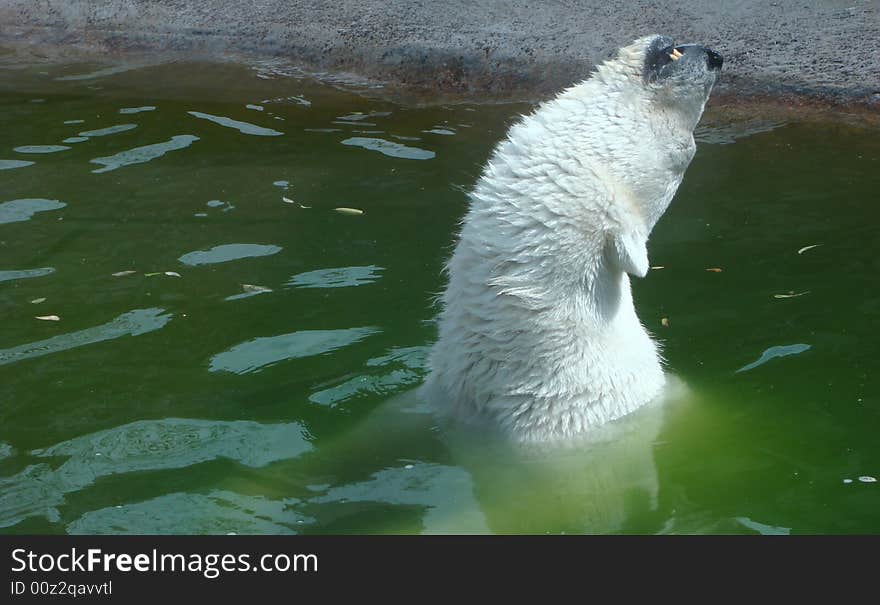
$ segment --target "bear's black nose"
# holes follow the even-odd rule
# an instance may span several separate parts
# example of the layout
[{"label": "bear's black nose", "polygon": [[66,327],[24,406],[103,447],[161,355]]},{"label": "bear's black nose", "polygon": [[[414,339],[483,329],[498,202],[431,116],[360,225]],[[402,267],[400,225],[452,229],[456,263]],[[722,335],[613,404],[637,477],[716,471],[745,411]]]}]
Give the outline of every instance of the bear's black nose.
[{"label": "bear's black nose", "polygon": [[723,56],[713,50],[706,48],[707,58],[707,65],[710,70],[720,70],[722,66],[723,62]]}]

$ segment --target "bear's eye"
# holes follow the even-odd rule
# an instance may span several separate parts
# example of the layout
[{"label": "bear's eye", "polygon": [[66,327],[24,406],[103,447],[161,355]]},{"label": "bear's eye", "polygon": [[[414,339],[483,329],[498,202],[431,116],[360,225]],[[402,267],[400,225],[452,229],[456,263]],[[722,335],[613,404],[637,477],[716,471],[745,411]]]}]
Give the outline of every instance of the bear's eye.
[{"label": "bear's eye", "polygon": [[646,55],[645,62],[644,73],[646,80],[652,81],[658,78],[663,67],[674,61],[678,60],[683,54],[673,45],[658,45],[650,50]]}]

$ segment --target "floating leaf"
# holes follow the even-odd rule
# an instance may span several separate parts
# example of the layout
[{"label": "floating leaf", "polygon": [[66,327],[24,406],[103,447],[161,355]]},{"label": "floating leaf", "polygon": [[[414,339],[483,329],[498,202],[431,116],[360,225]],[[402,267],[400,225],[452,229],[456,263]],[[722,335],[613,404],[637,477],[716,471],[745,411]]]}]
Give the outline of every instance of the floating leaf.
[{"label": "floating leaf", "polygon": [[163,273],[167,276],[176,277],[180,277],[182,276],[178,273],[173,271],[166,271]]},{"label": "floating leaf", "polygon": [[348,215],[363,215],[364,211],[360,209],[345,207],[339,207],[334,209],[337,212]]},{"label": "floating leaf", "polygon": [[814,244],[816,245],[811,245],[800,248],[797,252],[799,255],[809,250],[817,247],[823,245],[821,244]]},{"label": "floating leaf", "polygon": [[35,318],[39,320],[48,321],[60,321],[60,317],[56,315],[49,315],[45,316],[36,316]]},{"label": "floating leaf", "polygon": [[711,267],[713,268],[708,268],[704,269],[708,272],[711,272],[718,273],[722,272],[722,269],[717,267]]},{"label": "floating leaf", "polygon": [[38,304],[43,302],[47,299],[44,297],[40,297],[42,298],[37,298],[30,301],[31,304]]},{"label": "floating leaf", "polygon": [[669,327],[669,320],[667,317],[663,317],[662,319],[661,317],[661,325],[664,327]]},{"label": "floating leaf", "polygon": [[112,274],[112,276],[117,277],[127,276],[136,273],[136,271],[132,270],[123,270],[125,271],[120,271]]},{"label": "floating leaf", "polygon": [[809,291],[800,292],[795,294],[793,291],[789,291],[789,293],[783,294],[774,294],[772,298],[781,299],[792,298],[801,296],[809,293]]}]

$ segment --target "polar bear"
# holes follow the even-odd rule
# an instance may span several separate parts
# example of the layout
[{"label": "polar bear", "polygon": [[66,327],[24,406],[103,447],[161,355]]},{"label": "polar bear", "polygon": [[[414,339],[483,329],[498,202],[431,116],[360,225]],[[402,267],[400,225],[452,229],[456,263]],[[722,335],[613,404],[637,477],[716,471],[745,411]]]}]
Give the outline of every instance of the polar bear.
[{"label": "polar bear", "polygon": [[644,277],[649,268],[646,244],[651,231],[671,201],[695,152],[693,133],[723,62],[720,54],[696,44],[675,45],[669,37],[655,35],[638,39],[597,68],[590,78],[566,90],[511,127],[506,139],[497,145],[472,193],[455,250],[447,265],[448,284],[440,299],[439,338],[432,350],[422,394],[435,409],[458,420],[487,423],[517,441],[549,441],[573,437],[621,417],[658,398],[666,383],[658,348],[637,318],[631,295],[629,276]]}]

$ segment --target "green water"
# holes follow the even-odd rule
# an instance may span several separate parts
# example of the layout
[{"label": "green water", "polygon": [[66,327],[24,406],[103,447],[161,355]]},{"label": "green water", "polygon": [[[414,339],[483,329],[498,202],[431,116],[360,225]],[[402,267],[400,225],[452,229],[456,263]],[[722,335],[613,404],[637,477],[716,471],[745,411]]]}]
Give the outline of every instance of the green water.
[{"label": "green water", "polygon": [[800,123],[751,117],[740,123],[709,115],[696,157],[672,206],[651,237],[651,274],[634,285],[637,308],[645,324],[662,340],[669,367],[687,386],[687,392],[662,408],[643,410],[582,447],[552,452],[519,451],[441,429],[410,394],[424,376],[424,357],[434,335],[432,299],[443,286],[440,273],[471,185],[494,144],[525,105],[408,107],[282,74],[279,69],[177,64],[126,70],[93,66],[19,65],[7,60],[0,72],[0,529],[5,533],[657,532],[876,533],[880,526],[880,429],[877,329],[880,311],[876,194],[880,187],[880,146],[876,130],[834,122]]}]

